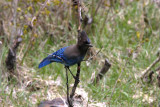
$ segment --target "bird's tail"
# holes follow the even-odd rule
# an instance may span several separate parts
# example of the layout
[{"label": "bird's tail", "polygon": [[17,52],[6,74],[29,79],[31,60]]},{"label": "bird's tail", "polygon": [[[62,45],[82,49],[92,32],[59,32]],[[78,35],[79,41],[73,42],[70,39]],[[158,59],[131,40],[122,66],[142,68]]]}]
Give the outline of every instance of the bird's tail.
[{"label": "bird's tail", "polygon": [[44,60],[40,62],[42,63],[40,63],[38,68],[41,68],[51,63],[52,63],[50,56],[46,57],[45,59],[42,59]]}]

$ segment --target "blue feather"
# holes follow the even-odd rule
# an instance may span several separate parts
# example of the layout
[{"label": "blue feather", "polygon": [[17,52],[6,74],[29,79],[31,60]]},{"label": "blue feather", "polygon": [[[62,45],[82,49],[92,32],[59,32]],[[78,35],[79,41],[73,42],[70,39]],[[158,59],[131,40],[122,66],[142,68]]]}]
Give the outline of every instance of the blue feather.
[{"label": "blue feather", "polygon": [[67,47],[63,47],[65,48],[62,48],[55,52],[50,55],[49,55],[44,59],[43,59],[39,65],[38,69],[39,68],[41,68],[53,62],[57,62],[60,63],[65,64],[65,60],[66,58],[64,56],[64,52]]},{"label": "blue feather", "polygon": [[78,64],[82,61],[87,51],[87,49],[91,46],[87,44],[90,44],[91,42],[86,33],[84,32],[86,31],[82,31],[78,39],[78,43],[77,41],[78,44],[73,45],[62,48],[55,52],[49,55],[44,59],[43,60],[39,65],[39,68],[41,68],[53,62],[61,63],[62,64],[68,67],[73,65]]},{"label": "blue feather", "polygon": [[39,68],[41,68],[51,63],[51,61],[49,57],[49,56],[44,59],[43,60],[39,65],[38,69]]}]

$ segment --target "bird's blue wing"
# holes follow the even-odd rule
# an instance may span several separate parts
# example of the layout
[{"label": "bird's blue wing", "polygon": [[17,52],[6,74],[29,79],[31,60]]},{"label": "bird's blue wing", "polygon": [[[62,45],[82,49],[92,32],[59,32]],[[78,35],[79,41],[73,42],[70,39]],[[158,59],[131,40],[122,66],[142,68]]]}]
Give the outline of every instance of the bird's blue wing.
[{"label": "bird's blue wing", "polygon": [[50,60],[52,56],[49,55],[49,56],[42,60],[41,63],[40,63],[38,68],[41,68],[51,63],[51,60]]},{"label": "bird's blue wing", "polygon": [[65,64],[65,61],[64,52],[67,47],[63,47],[65,48],[62,48],[55,52],[50,55],[49,55],[44,59],[43,60],[39,65],[39,68],[41,68],[53,62],[57,62],[60,63]]}]

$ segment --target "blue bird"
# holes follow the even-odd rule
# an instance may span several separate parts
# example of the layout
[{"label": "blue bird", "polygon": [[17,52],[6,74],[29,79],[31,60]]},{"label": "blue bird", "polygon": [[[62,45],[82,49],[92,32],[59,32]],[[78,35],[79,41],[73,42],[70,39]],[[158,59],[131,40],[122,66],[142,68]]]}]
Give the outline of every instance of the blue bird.
[{"label": "blue bird", "polygon": [[64,47],[53,53],[49,55],[45,58],[43,59],[39,65],[39,68],[41,68],[53,62],[61,63],[62,64],[67,68],[68,68],[73,77],[75,78],[75,77],[70,70],[69,67],[73,65],[78,64],[80,65],[81,62],[84,58],[89,47],[92,47],[90,40],[87,35],[85,31],[81,31],[78,35],[78,42],[75,44],[70,46]]}]

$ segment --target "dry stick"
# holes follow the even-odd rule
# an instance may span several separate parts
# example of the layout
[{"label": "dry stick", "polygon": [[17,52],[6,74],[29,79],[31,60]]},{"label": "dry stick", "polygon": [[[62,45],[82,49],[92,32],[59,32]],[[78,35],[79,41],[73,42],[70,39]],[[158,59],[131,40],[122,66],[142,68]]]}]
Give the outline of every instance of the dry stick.
[{"label": "dry stick", "polygon": [[67,67],[65,67],[66,71],[66,76],[67,82],[66,80],[67,90],[67,99],[69,107],[73,107],[72,102],[70,100],[69,95],[69,91],[68,80],[68,76]]},{"label": "dry stick", "polygon": [[160,55],[153,63],[142,72],[142,74],[141,78],[144,78],[146,74],[150,71],[150,69],[156,65],[160,60]]},{"label": "dry stick", "polygon": [[97,84],[103,77],[105,74],[106,72],[107,74],[107,72],[111,66],[111,65],[108,60],[109,59],[105,59],[105,61],[104,65],[100,71],[97,75],[96,78],[94,78],[92,82],[93,84]]},{"label": "dry stick", "polygon": [[154,73],[160,70],[160,66],[158,67],[153,71],[150,71],[148,76],[150,80],[149,79],[149,84],[152,80],[152,77]]},{"label": "dry stick", "polygon": [[77,68],[77,72],[75,81],[74,85],[72,89],[72,91],[70,95],[71,100],[72,99],[75,93],[76,88],[79,82],[80,70],[80,63],[79,63]]}]

